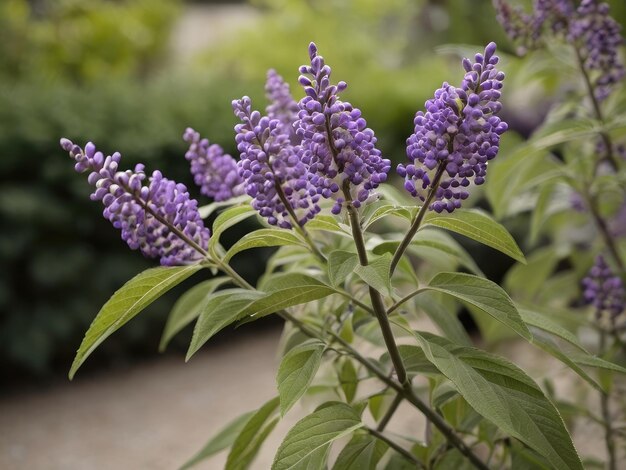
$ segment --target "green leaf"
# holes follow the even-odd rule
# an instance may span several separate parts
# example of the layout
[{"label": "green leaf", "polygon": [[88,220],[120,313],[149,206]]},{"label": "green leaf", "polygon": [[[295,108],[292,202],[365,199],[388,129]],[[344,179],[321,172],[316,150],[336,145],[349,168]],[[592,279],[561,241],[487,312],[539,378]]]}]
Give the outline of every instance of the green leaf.
[{"label": "green leaf", "polygon": [[[440,376],[439,370],[429,361],[421,347],[413,345],[398,345],[398,349],[406,369],[407,374],[410,376],[423,375]],[[389,357],[388,353],[384,353],[382,360]]]},{"label": "green leaf", "polygon": [[164,351],[172,338],[193,320],[197,318],[201,311],[204,303],[210,295],[220,286],[230,281],[229,278],[221,277],[202,282],[193,287],[180,297],[171,310],[160,341],[159,350]]},{"label": "green leaf", "polygon": [[286,273],[285,275],[277,276],[270,280],[266,286],[267,291],[264,296],[253,302],[242,312],[242,316],[252,316],[259,318],[289,307],[316,300],[323,298],[336,292],[335,290],[315,278],[299,273]]},{"label": "green leaf", "polygon": [[341,451],[336,460],[333,470],[375,470],[378,463],[389,447],[385,442],[379,440],[374,437],[367,434],[356,434]]},{"label": "green leaf", "polygon": [[298,236],[287,230],[266,228],[254,231],[247,234],[233,245],[228,251],[224,257],[224,261],[228,262],[235,254],[252,248],[294,245],[307,246]]},{"label": "green leaf", "polygon": [[326,446],[335,440],[347,435],[363,426],[359,416],[354,409],[344,403],[336,402],[330,402],[319,408],[314,412],[301,420],[289,431],[279,448],[272,466],[272,470],[285,470],[299,468],[302,462],[319,449]]},{"label": "green leaf", "polygon": [[256,455],[259,448],[266,438],[276,425],[278,419],[273,417],[279,405],[279,398],[276,397],[265,404],[258,410],[252,416],[245,425],[237,437],[232,446],[225,466],[225,470],[246,470]]},{"label": "green leaf", "polygon": [[333,286],[337,286],[344,282],[347,277],[352,273],[358,264],[358,257],[356,253],[339,250],[335,250],[328,255],[328,274],[330,282]]},{"label": "green leaf", "polygon": [[339,378],[342,389],[346,398],[347,403],[352,403],[355,396],[358,384],[358,380],[357,371],[353,363],[350,359],[346,358],[343,363],[339,372]]},{"label": "green leaf", "polygon": [[425,228],[416,234],[411,243],[411,247],[412,251],[419,255],[418,249],[421,247],[433,249],[447,254],[457,259],[460,264],[477,275],[484,275],[468,252],[452,237],[446,233],[435,229]]},{"label": "green leaf", "polygon": [[278,371],[277,377],[277,381],[280,400],[280,407],[281,415],[284,415],[298,400],[306,391],[313,379],[320,365],[322,357],[325,347],[324,343],[317,340],[309,340],[291,349],[283,358]]},{"label": "green leaf", "polygon": [[228,424],[206,443],[204,447],[193,457],[182,466],[180,470],[185,470],[193,466],[199,462],[211,456],[232,445],[237,437],[241,432],[246,424],[254,413],[255,412],[249,412],[240,416]]},{"label": "green leaf", "polygon": [[595,356],[589,355],[579,354],[575,354],[571,356],[573,361],[580,365],[593,367],[606,370],[618,372],[626,374],[626,368],[614,363]]},{"label": "green leaf", "polygon": [[327,465],[326,465],[330,448],[330,443],[320,447],[309,455],[295,466],[293,469],[304,470],[327,470]]},{"label": "green leaf", "polygon": [[230,206],[246,204],[249,205],[251,197],[247,195],[242,195],[223,201],[215,201],[207,205],[199,207],[198,209],[200,216],[204,219],[210,216],[212,213],[221,208]]},{"label": "green leaf", "polygon": [[540,348],[565,364],[574,372],[596,389],[602,392],[603,390],[602,386],[590,376],[575,361],[570,358],[570,354],[563,352],[556,342],[542,330],[534,332],[531,343]]},{"label": "green leaf", "polygon": [[530,340],[532,336],[510,298],[503,289],[491,281],[468,274],[460,273],[440,273],[434,277],[425,289],[435,290],[455,297],[476,307],[512,329],[526,339]]},{"label": "green leaf", "polygon": [[358,265],[354,268],[354,272],[365,282],[370,286],[382,293],[387,293],[390,297],[392,292],[390,276],[390,270],[392,255],[388,253],[374,260],[367,266]]},{"label": "green leaf", "polygon": [[373,210],[375,211],[367,218],[363,222],[363,230],[367,230],[372,224],[388,215],[392,215],[403,218],[409,221],[412,220],[414,210],[416,209],[415,206],[401,206],[390,204],[385,204]]},{"label": "green leaf", "polygon": [[249,205],[242,205],[229,208],[217,216],[213,224],[211,237],[208,244],[209,251],[212,251],[217,246],[221,234],[229,228],[255,214],[257,212]]},{"label": "green leaf", "polygon": [[[426,228],[419,231],[415,236],[408,249],[413,254],[434,264],[441,264],[442,261],[446,261],[450,258],[463,266],[475,274],[479,275],[483,275],[483,273],[469,254],[454,238],[445,232],[432,228]],[[385,241],[376,245],[372,250],[374,254],[381,255],[385,253],[394,253],[401,241]]]},{"label": "green leaf", "polygon": [[187,266],[151,268],[135,276],[117,291],[112,296],[101,309],[87,331],[74,360],[69,373],[69,379],[73,378],[76,372],[86,359],[105,339],[133,318],[154,301],[168,291],[202,268],[202,265],[195,264]]},{"label": "green leaf", "polygon": [[317,215],[316,217],[309,221],[306,225],[307,230],[319,230],[335,232],[345,232],[345,231],[338,222],[333,216],[325,215]]},{"label": "green leaf", "polygon": [[537,294],[545,289],[545,284],[547,280],[553,272],[559,260],[553,246],[548,246],[537,249],[530,255],[526,264],[516,264],[507,272],[502,285],[517,299],[522,300],[529,301],[535,298]]},{"label": "green leaf", "polygon": [[239,319],[243,316],[242,312],[253,302],[264,294],[254,291],[236,288],[220,291],[211,296],[204,305],[195,326],[191,342],[186,357],[186,362],[214,335],[225,327]]},{"label": "green leaf", "polygon": [[530,325],[548,332],[566,341],[584,352],[588,354],[588,352],[580,342],[576,336],[568,330],[541,313],[522,308],[519,308],[519,312],[523,321],[529,325]]},{"label": "green leaf", "polygon": [[459,209],[450,214],[443,215],[432,212],[426,215],[423,226],[431,225],[443,228],[458,233],[497,250],[520,262],[525,263],[525,258],[514,239],[504,227],[483,212],[474,209],[468,210]]},{"label": "green leaf", "polygon": [[430,361],[454,384],[459,392],[473,409],[512,436],[520,440],[546,458],[555,468],[566,470],[583,468],[568,432],[556,408],[545,396],[539,387],[518,367],[504,359],[474,348],[458,347],[443,338],[425,333],[415,333],[416,338]]},{"label": "green leaf", "polygon": [[455,305],[446,305],[450,303],[455,304],[454,299],[449,298],[438,292],[427,292],[415,297],[415,304],[426,313],[426,314],[443,334],[447,338],[460,345],[471,346],[472,342],[464,327],[458,318]]}]

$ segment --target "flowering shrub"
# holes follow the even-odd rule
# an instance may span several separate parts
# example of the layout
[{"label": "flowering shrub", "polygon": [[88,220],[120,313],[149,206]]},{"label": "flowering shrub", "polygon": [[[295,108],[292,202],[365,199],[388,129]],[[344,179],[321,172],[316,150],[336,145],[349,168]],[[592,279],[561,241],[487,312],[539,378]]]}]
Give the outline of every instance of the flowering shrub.
[{"label": "flowering shrub", "polygon": [[[95,188],[92,198],[105,204],[104,213],[130,247],[159,260],[162,266],[138,274],[112,296],[89,328],[70,371],[71,378],[96,347],[161,295],[201,269],[211,270],[215,277],[196,286],[181,298],[165,326],[162,347],[189,322],[196,321],[187,359],[220,330],[233,323],[245,323],[273,314],[285,319],[286,344],[277,376],[278,396],[255,411],[239,417],[214,437],[186,466],[230,446],[226,469],[247,468],[274,425],[310,389],[323,362],[333,365],[334,379],[322,384],[335,399],[324,401],[290,430],[275,455],[274,469],[327,468],[331,446],[340,438],[351,438],[332,460],[335,469],[366,468],[451,468],[463,460],[477,468],[512,467],[579,469],[584,468],[556,404],[525,372],[506,359],[474,347],[457,318],[457,310],[443,298],[451,298],[492,319],[520,338],[542,347],[602,390],[579,366],[625,372],[618,364],[592,355],[581,345],[575,357],[545,346],[559,340],[578,342],[540,308],[514,302],[500,286],[484,278],[469,254],[442,230],[463,235],[525,263],[524,255],[506,229],[484,212],[460,207],[477,186],[486,182],[488,163],[497,160],[501,137],[508,125],[499,117],[504,77],[494,43],[461,64],[466,75],[458,87],[445,83],[415,116],[415,131],[407,140],[408,164],[398,166],[397,173],[405,179],[405,194],[390,189],[391,166],[359,109],[339,97],[348,84],[331,80],[331,71],[313,43],[308,48],[310,62],[299,69],[305,97],[296,102],[284,80],[270,70],[265,89],[270,103],[261,114],[247,96],[232,102],[239,159],[231,157],[190,128],[183,135],[190,146],[186,156],[201,192],[217,201],[201,209],[185,188],[155,171],[146,183],[143,164],[124,172],[119,152],[106,157],[89,142],[84,149],[63,138],[61,144]],[[552,34],[560,34],[571,25],[556,8],[563,2],[537,2],[535,13],[527,15],[496,1],[503,22],[515,11],[521,25],[504,24],[514,37],[538,44],[545,23],[550,20]],[[584,299],[615,320],[623,311],[624,291],[620,280],[600,257],[585,281]],[[425,442],[386,432],[386,426],[402,401],[410,404],[426,417],[431,429]],[[240,252],[261,247],[278,247],[257,287],[239,275],[229,262]],[[232,226],[255,215],[263,226],[224,248],[219,237]],[[423,312],[438,326],[439,334],[416,330],[413,320]],[[592,101],[600,107],[596,90],[618,82],[604,79],[588,82]],[[417,262],[425,251],[436,252],[427,269]],[[614,146],[606,129],[600,133],[608,154]],[[220,210],[209,232],[202,218]],[[596,66],[583,58],[580,68],[587,73]],[[446,272],[451,260],[466,272]],[[380,223],[392,219],[399,230]],[[582,22],[586,10],[581,6],[577,11]],[[360,386],[368,378],[377,385]]]}]

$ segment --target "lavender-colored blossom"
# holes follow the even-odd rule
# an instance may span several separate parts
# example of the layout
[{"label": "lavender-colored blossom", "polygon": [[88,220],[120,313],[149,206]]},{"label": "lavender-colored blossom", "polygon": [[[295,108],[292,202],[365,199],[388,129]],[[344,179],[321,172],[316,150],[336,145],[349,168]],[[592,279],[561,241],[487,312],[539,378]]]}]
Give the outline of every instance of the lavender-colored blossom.
[{"label": "lavender-colored blossom", "polygon": [[275,70],[270,69],[267,74],[267,79],[265,89],[267,98],[271,102],[266,108],[266,114],[271,119],[279,119],[283,128],[283,133],[289,135],[291,143],[294,145],[300,144],[301,138],[297,136],[294,124],[298,118],[299,109],[298,104],[291,95],[289,86]]},{"label": "lavender-colored blossom", "polygon": [[533,19],[534,27],[533,33],[537,39],[545,25],[552,30],[552,32],[557,34],[566,31],[568,27],[568,21],[575,12],[575,6],[571,0],[535,0],[533,5],[534,17]]},{"label": "lavender-colored blossom", "polygon": [[605,3],[600,3],[595,0],[583,0],[577,10],[575,15],[570,24],[568,37],[579,47],[586,69],[595,73],[594,90],[597,99],[602,100],[609,96],[615,84],[621,81],[626,76],[626,71],[619,58],[619,47],[624,44],[624,39],[621,35],[621,26],[609,14],[609,5]]},{"label": "lavender-colored blossom", "polygon": [[235,159],[223,151],[222,147],[216,144],[210,144],[207,139],[202,139],[199,133],[191,128],[187,128],[183,136],[184,140],[190,144],[189,148],[184,157],[191,163],[191,171],[195,182],[200,188],[201,193],[217,201],[223,201],[244,194],[243,181],[239,175]]},{"label": "lavender-colored blossom", "polygon": [[493,0],[497,13],[497,18],[507,34],[519,47],[521,54],[530,48],[536,48],[542,39],[546,39],[546,32],[566,40],[577,48],[587,72],[593,75],[594,94],[598,100],[603,100],[609,96],[615,84],[624,78],[626,71],[619,58],[619,47],[624,44],[619,23],[609,16],[609,5],[595,0],[583,0],[577,8],[572,0],[534,0],[532,14],[526,14],[518,7],[513,7],[504,0]]},{"label": "lavender-colored blossom", "polygon": [[[302,139],[302,160],[309,168],[312,175],[311,181],[321,196],[328,199],[343,186],[344,192],[350,191],[353,206],[358,207],[369,198],[378,185],[386,180],[390,165],[390,160],[382,158],[381,153],[375,146],[377,140],[373,131],[369,128],[359,109],[353,107],[350,103],[341,101],[338,94],[346,89],[347,84],[341,81],[335,85],[330,83],[331,68],[325,64],[323,57],[319,55],[315,44],[311,43],[309,47],[310,65],[304,65],[300,67],[299,83],[303,86],[306,96],[299,102],[299,119],[295,124],[297,133]],[[336,199],[332,212],[336,214],[340,212],[344,201],[341,197]]]},{"label": "lavender-colored blossom", "polygon": [[244,97],[240,100],[234,100],[232,104],[235,115],[243,122],[235,127],[237,147],[241,156],[238,166],[240,176],[245,182],[245,192],[253,198],[252,205],[271,224],[286,228],[292,228],[289,212],[292,208],[298,219],[298,224],[302,226],[320,211],[319,196],[309,180],[308,166],[304,164],[299,156],[300,147],[292,145],[288,134],[284,133],[284,128],[281,120],[263,116],[257,111],[252,111],[250,97]]},{"label": "lavender-colored blossom", "polygon": [[461,206],[461,201],[467,198],[469,194],[466,189],[472,180],[476,185],[483,184],[486,174],[487,162],[497,156],[501,134],[507,130],[507,125],[497,115],[501,108],[500,97],[504,73],[495,69],[499,59],[495,54],[496,44],[490,43],[483,54],[476,54],[474,64],[464,58],[462,63],[466,72],[460,88],[456,88],[446,83],[436,91],[434,97],[425,103],[426,112],[418,111],[414,120],[415,132],[407,140],[407,155],[412,164],[398,166],[398,173],[406,178],[405,187],[410,194],[425,201],[432,185],[440,179],[429,209],[438,212],[446,211],[450,212]]},{"label": "lavender-colored blossom", "polygon": [[517,53],[522,56],[530,49],[535,48],[539,35],[538,23],[534,16],[526,13],[520,6],[513,6],[504,0],[493,0],[493,4],[496,11],[496,15],[497,21],[501,24],[507,35],[517,46]]},{"label": "lavender-colored blossom", "polygon": [[593,266],[582,282],[583,288],[583,297],[585,301],[595,307],[596,316],[599,320],[607,313],[612,321],[623,312],[626,306],[626,293],[621,278],[615,275],[602,256],[598,255]]},{"label": "lavender-colored blossom", "polygon": [[188,264],[201,260],[208,244],[209,230],[205,228],[197,209],[197,202],[189,196],[185,186],[164,178],[160,172],[156,171],[148,178],[144,171],[144,166],[138,163],[134,170],[119,171],[121,156],[118,152],[106,157],[90,141],[84,149],[67,139],[61,139],[61,145],[75,161],[75,168],[78,173],[89,172],[88,182],[96,188],[90,198],[95,201],[100,200],[104,205],[103,216],[111,221],[114,227],[121,230],[121,235],[131,249],[138,249],[147,257],[160,259],[160,263],[167,266]]}]

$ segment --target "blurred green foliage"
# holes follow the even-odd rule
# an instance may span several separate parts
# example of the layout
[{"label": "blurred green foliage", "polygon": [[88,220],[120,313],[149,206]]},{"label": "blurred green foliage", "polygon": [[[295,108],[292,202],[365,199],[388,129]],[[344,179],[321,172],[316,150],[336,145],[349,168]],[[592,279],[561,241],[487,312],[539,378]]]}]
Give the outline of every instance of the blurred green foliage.
[{"label": "blurred green foliage", "polygon": [[0,73],[10,78],[19,78],[34,76],[57,79],[70,79],[76,82],[91,82],[114,78],[148,74],[155,61],[162,57],[169,35],[170,30],[179,10],[178,0],[138,0],[115,2],[103,0],[62,0],[38,2],[29,2],[25,0],[4,0],[0,5]]}]

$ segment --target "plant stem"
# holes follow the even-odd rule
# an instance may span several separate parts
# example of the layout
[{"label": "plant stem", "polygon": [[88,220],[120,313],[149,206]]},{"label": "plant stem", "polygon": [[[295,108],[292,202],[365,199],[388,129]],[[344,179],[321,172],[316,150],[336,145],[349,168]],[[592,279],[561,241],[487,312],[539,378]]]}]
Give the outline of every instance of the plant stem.
[{"label": "plant stem", "polygon": [[398,393],[395,397],[389,408],[379,423],[376,429],[380,432],[384,431],[384,430],[387,425],[400,404],[404,398],[402,394]]},{"label": "plant stem", "polygon": [[391,313],[397,309],[403,304],[409,300],[413,297],[423,292],[424,292],[425,289],[417,289],[406,295],[406,296],[399,300],[390,307],[387,310],[387,315],[391,314]]},{"label": "plant stem", "polygon": [[589,195],[588,200],[588,204],[593,218],[615,262],[622,273],[625,271],[625,264],[622,259],[616,244],[609,230],[606,222],[601,215],[597,206],[597,200]]},{"label": "plant stem", "polygon": [[[607,456],[608,460],[607,464],[609,470],[617,470],[617,465],[616,452],[614,438],[614,432],[611,420],[610,405],[610,394],[608,393],[600,392],[602,419],[603,417],[605,443],[607,451]],[[604,330],[600,330],[600,338],[599,351],[602,356],[605,352],[606,346],[606,333]]]},{"label": "plant stem", "polygon": [[414,464],[419,468],[425,468],[424,464],[420,461],[411,453],[399,445],[377,430],[369,427],[365,427],[365,430],[370,434],[380,440],[386,443],[397,452],[403,456],[407,460]]},{"label": "plant stem", "polygon": [[295,230],[301,235],[310,247],[314,254],[324,262],[326,259],[314,242],[305,228],[300,225],[298,218],[293,208],[289,202],[281,186],[275,181],[275,188],[278,196],[288,212]]},{"label": "plant stem", "polygon": [[[332,331],[328,331],[335,341],[339,343],[354,359],[360,363],[380,380],[390,388],[394,390],[410,403],[422,412],[431,423],[443,434],[450,444],[457,448],[475,467],[481,470],[489,470],[474,453],[472,450],[440,416],[418,397],[410,386],[406,388],[391,378],[374,363],[362,355],[346,341],[337,334]],[[288,312],[283,310],[276,313],[287,321],[291,322],[309,337],[324,340],[323,336],[310,328],[301,321]]]},{"label": "plant stem", "polygon": [[173,233],[183,241],[197,251],[204,257],[208,257],[208,252],[204,249],[177,227],[152,209],[144,200],[134,194],[130,187],[124,186],[124,188],[128,193],[132,195],[136,202],[147,212],[164,225]]},{"label": "plant stem", "polygon": [[[584,81],[588,95],[592,103],[595,115],[598,120],[603,126],[605,123],[600,104],[595,95],[593,85],[584,64],[584,60],[579,49],[575,43],[573,47],[575,51],[580,71]],[[618,163],[613,153],[613,144],[610,135],[605,131],[601,131],[600,135],[606,147],[606,159],[612,167],[614,171],[618,171],[619,167]]]},{"label": "plant stem", "polygon": [[410,244],[414,236],[418,230],[425,215],[436,193],[437,188],[438,188],[445,169],[445,165],[443,161],[438,167],[433,181],[428,194],[424,202],[412,223],[407,233],[394,253],[391,264],[390,271],[392,276],[398,264],[404,253]]},{"label": "plant stem", "polygon": [[[404,365],[397,346],[390,324],[388,320],[385,306],[381,294],[374,288],[369,285],[369,291],[371,300],[375,315],[379,323],[387,349],[390,355],[398,380],[403,386],[408,385],[410,386]],[[350,220],[350,224],[360,263],[363,267],[368,265],[368,258],[363,235],[360,224],[358,212],[352,203],[349,186],[349,181],[346,179],[343,184],[343,191]]]}]

